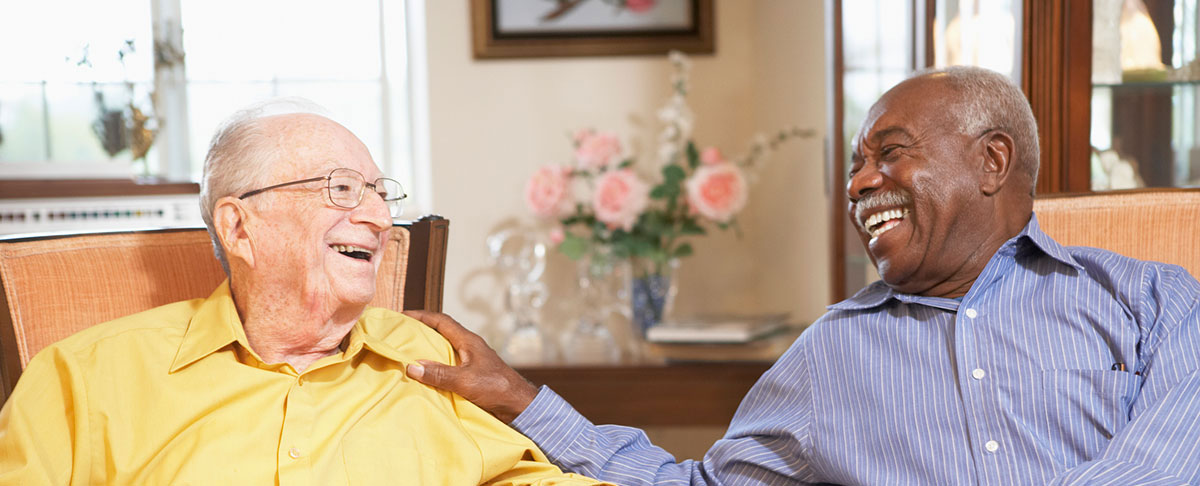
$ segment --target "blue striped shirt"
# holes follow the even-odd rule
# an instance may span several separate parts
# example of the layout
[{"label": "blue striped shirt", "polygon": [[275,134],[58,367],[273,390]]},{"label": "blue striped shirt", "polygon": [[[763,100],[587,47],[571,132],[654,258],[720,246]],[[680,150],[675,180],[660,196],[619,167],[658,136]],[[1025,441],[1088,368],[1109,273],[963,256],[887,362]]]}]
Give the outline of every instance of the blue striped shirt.
[{"label": "blue striped shirt", "polygon": [[900,294],[878,281],[835,306],[803,334],[746,395],[727,432],[700,461],[681,461],[651,444],[639,429],[610,425],[594,426],[546,387],[512,425],[533,439],[561,468],[621,484],[983,484],[1200,485],[1200,284],[1181,267],[1131,259],[1101,249],[1061,246],[1042,232],[1033,217],[1021,233],[1001,246],[962,300]]}]

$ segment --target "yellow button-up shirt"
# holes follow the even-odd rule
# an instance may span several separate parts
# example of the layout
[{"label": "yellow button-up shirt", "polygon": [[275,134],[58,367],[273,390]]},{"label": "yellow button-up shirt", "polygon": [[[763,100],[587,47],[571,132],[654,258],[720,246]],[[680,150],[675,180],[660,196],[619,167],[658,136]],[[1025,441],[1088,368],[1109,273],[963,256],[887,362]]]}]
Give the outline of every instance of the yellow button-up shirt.
[{"label": "yellow button-up shirt", "polygon": [[0,414],[0,484],[142,484],[351,485],[400,484],[424,485],[509,484],[598,484],[593,480],[561,473],[528,439],[459,396],[420,384],[404,376],[404,365],[419,358],[454,363],[454,351],[440,335],[415,320],[390,310],[369,308],[350,333],[343,352],[320,359],[299,375],[289,364],[265,364],[250,350],[226,281],[209,298],[178,302],[89,328],[40,352],[30,363]]}]

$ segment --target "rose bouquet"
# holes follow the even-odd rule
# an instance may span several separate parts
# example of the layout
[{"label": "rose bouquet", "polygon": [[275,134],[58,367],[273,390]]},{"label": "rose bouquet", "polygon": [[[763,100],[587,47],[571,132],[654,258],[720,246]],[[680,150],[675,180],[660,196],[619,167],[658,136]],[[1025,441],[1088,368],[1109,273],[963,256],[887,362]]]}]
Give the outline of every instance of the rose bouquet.
[{"label": "rose bouquet", "polygon": [[730,161],[716,146],[700,150],[691,139],[693,117],[686,101],[689,60],[678,51],[668,56],[674,68],[671,98],[658,115],[664,123],[659,150],[660,167],[656,178],[650,183],[634,169],[635,159],[624,153],[617,135],[590,129],[579,130],[573,136],[573,163],[542,166],[529,180],[524,194],[527,205],[536,216],[558,219],[549,236],[558,249],[574,260],[600,250],[614,258],[635,258],[652,263],[645,271],[661,272],[669,260],[691,255],[693,250],[686,238],[706,234],[708,224],[723,230],[734,226],[738,214],[747,203],[749,186],[758,162],[781,143],[791,138],[811,135],[812,131],[793,128],[781,130],[770,136],[760,135],[754,139],[747,154]]},{"label": "rose bouquet", "polygon": [[671,262],[694,253],[689,238],[705,235],[712,226],[722,230],[736,227],[736,218],[747,202],[750,185],[759,162],[780,144],[792,138],[812,136],[812,131],[788,128],[769,135],[757,135],[744,156],[729,160],[717,147],[699,148],[691,139],[693,116],[686,102],[690,61],[678,51],[668,55],[673,68],[671,97],[658,114],[664,125],[659,140],[657,174],[648,179],[635,170],[636,158],[625,153],[616,134],[586,128],[573,133],[573,160],[567,164],[554,164],[540,167],[528,181],[525,193],[526,206],[536,215],[556,222],[550,231],[550,238],[560,251],[575,261],[582,258],[633,259],[636,278],[662,275],[670,270]]}]

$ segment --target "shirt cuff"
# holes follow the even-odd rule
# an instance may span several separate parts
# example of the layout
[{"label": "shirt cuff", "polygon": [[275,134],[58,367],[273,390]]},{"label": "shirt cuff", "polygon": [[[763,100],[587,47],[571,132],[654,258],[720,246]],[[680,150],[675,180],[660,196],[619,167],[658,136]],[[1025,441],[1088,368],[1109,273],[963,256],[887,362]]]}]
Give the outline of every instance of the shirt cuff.
[{"label": "shirt cuff", "polygon": [[552,462],[556,462],[570,451],[571,446],[581,435],[582,430],[595,426],[578,412],[567,402],[545,385],[541,385],[537,395],[527,408],[510,423],[512,427],[535,442]]}]

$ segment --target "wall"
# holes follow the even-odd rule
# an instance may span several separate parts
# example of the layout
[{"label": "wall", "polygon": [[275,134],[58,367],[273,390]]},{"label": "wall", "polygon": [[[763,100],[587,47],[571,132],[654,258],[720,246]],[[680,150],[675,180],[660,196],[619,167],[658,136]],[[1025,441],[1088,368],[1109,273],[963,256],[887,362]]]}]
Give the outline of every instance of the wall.
[{"label": "wall", "polygon": [[[655,112],[669,94],[666,56],[474,60],[471,53],[468,1],[431,1],[426,3],[431,148],[434,210],[451,220],[444,309],[498,346],[508,325],[502,317],[501,295],[490,269],[483,241],[492,230],[529,219],[521,194],[527,177],[542,164],[569,162],[569,132],[587,126],[618,132],[637,153],[652,153],[657,128]],[[783,0],[716,0],[717,54],[693,57],[691,105],[696,115],[695,139],[702,146],[715,145],[731,156],[742,152],[753,134],[789,125],[817,129],[818,137],[794,142],[777,152],[752,188],[750,203],[740,219],[742,237],[720,232],[693,242],[697,253],[682,262],[679,313],[789,311],[798,322],[810,322],[821,315],[828,300],[828,227],[823,148],[825,116],[824,28],[822,2]],[[651,438],[681,457],[700,457],[724,428],[650,430]],[[572,264],[556,253],[551,260],[548,278],[556,289],[571,288]],[[565,327],[572,308],[556,295],[547,318],[549,326]]]}]

